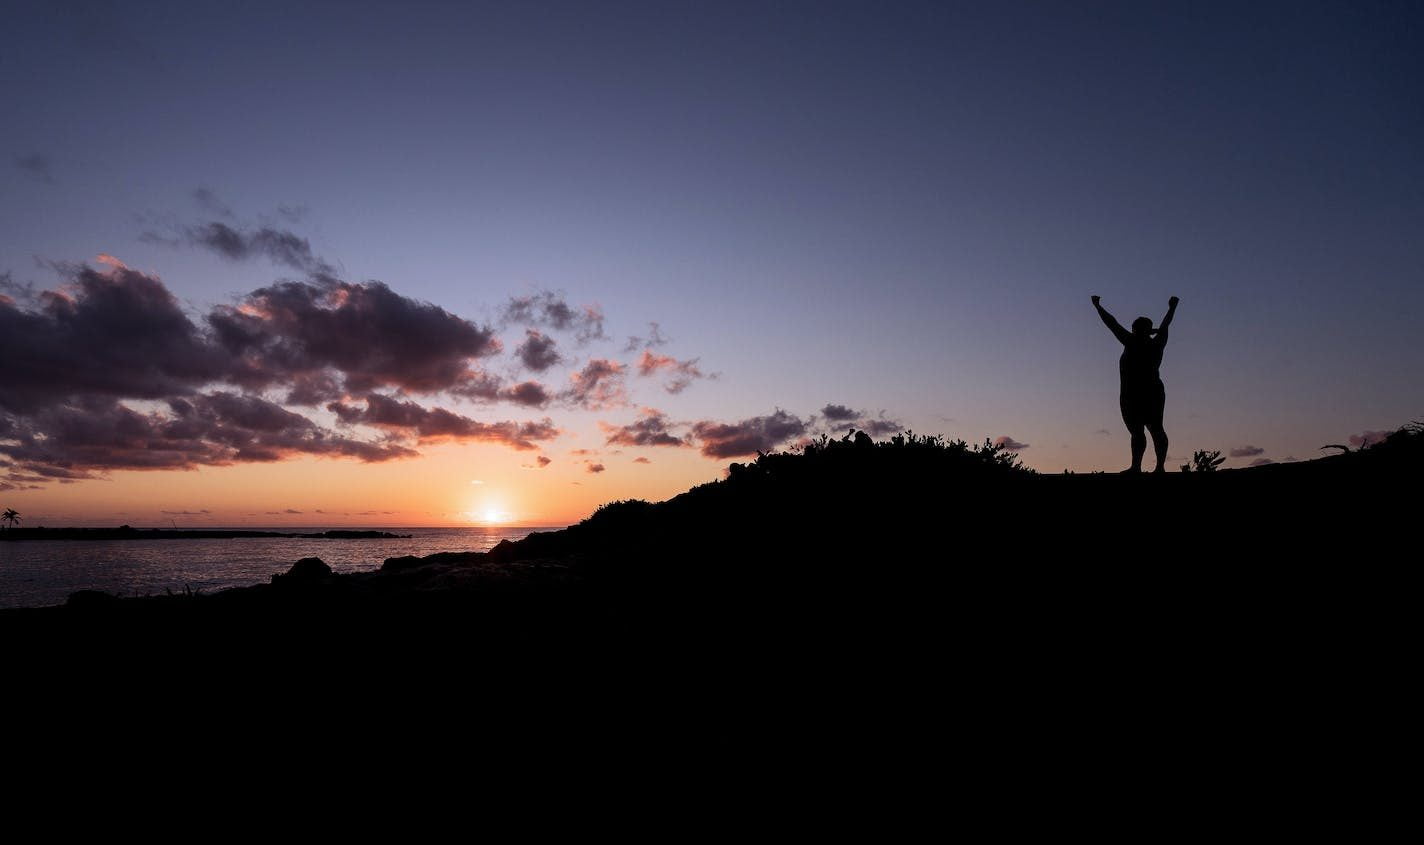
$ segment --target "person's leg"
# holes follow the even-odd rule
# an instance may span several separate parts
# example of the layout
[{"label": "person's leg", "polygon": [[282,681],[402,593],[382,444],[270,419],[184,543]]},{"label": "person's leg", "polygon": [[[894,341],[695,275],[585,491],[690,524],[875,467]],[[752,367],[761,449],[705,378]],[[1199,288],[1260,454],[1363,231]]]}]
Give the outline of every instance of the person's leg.
[{"label": "person's leg", "polygon": [[1165,472],[1164,464],[1166,459],[1168,448],[1168,438],[1163,425],[1163,421],[1165,402],[1165,391],[1159,389],[1153,400],[1146,426],[1152,437],[1156,458],[1156,467],[1154,472]]},{"label": "person's leg", "polygon": [[1164,464],[1166,459],[1168,448],[1168,438],[1161,422],[1158,421],[1148,427],[1153,442],[1156,458],[1156,467],[1154,472],[1165,472]]},{"label": "person's leg", "polygon": [[1134,405],[1129,399],[1124,398],[1120,404],[1120,408],[1123,420],[1130,434],[1131,440],[1132,464],[1128,472],[1137,473],[1141,471],[1141,465],[1146,447],[1146,436],[1144,432],[1144,422]]},{"label": "person's leg", "polygon": [[1129,429],[1131,436],[1132,463],[1129,471],[1133,473],[1140,473],[1147,440],[1143,426],[1139,424],[1134,428]]}]

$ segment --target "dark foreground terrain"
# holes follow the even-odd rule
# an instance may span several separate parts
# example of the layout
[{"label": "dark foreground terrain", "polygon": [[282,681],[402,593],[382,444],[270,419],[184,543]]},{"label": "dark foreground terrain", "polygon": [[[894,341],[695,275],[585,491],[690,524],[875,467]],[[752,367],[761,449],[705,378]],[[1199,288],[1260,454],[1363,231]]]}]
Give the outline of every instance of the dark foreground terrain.
[{"label": "dark foreground terrain", "polygon": [[1416,429],[1360,452],[1246,470],[1152,476],[1035,475],[997,450],[915,439],[879,444],[831,441],[796,455],[768,455],[666,502],[609,504],[578,525],[477,553],[389,559],[378,573],[334,575],[317,559],[301,561],[269,584],[208,595],[124,599],[79,592],[63,607],[0,611],[12,700],[142,702],[142,711],[258,715],[285,731],[330,730],[330,718],[358,713],[404,731],[495,730],[504,722],[465,724],[466,713],[489,707],[584,737],[663,732],[717,745],[797,739],[826,753],[867,735],[899,749],[968,743],[1007,766],[1029,746],[1064,763],[1114,753],[1113,765],[1135,767],[1133,736],[1150,737],[1154,755],[1191,755],[1225,741],[1267,743],[1275,755],[1326,753],[1316,721],[1330,711],[1366,736],[1383,722],[1360,717],[1361,707],[1384,713],[1402,700],[1392,688],[1408,679],[1401,650],[1411,640],[1423,437]]}]

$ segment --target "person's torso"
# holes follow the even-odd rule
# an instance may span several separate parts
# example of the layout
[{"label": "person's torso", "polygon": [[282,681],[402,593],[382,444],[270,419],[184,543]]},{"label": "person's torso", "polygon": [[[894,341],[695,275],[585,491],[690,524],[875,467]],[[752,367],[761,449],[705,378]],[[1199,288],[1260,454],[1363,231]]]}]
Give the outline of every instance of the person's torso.
[{"label": "person's torso", "polygon": [[1163,347],[1152,340],[1140,341],[1125,344],[1119,363],[1121,380],[1123,388],[1154,386],[1161,383],[1159,370],[1163,355]]}]

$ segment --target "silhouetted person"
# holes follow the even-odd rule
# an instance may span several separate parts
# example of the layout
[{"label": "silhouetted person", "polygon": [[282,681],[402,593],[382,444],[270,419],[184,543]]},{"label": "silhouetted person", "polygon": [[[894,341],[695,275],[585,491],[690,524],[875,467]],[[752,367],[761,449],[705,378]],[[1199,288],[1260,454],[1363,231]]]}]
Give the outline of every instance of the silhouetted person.
[{"label": "silhouetted person", "polygon": [[1151,433],[1156,455],[1156,472],[1163,472],[1168,448],[1168,438],[1163,426],[1165,388],[1160,378],[1159,369],[1168,336],[1168,330],[1179,301],[1175,295],[1169,299],[1169,309],[1160,326],[1154,330],[1150,318],[1140,317],[1133,321],[1131,333],[1124,329],[1116,319],[1100,305],[1100,296],[1095,295],[1090,298],[1101,319],[1125,347],[1120,359],[1120,407],[1123,420],[1131,436],[1132,464],[1128,472],[1139,473],[1146,446],[1145,430]]}]

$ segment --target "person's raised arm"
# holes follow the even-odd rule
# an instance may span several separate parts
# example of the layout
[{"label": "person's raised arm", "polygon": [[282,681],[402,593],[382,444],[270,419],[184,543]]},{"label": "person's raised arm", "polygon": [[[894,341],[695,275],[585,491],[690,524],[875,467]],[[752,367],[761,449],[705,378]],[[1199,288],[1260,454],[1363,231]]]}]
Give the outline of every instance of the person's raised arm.
[{"label": "person's raised arm", "polygon": [[1165,345],[1168,337],[1168,329],[1174,317],[1176,309],[1179,303],[1179,298],[1173,295],[1169,300],[1169,308],[1160,325],[1156,332],[1156,338],[1159,345]]},{"label": "person's raised arm", "polygon": [[1091,298],[1094,306],[1103,322],[1112,332],[1117,339],[1126,346],[1130,342],[1131,336],[1112,315],[1103,308],[1100,303],[1101,296],[1093,295]]}]

